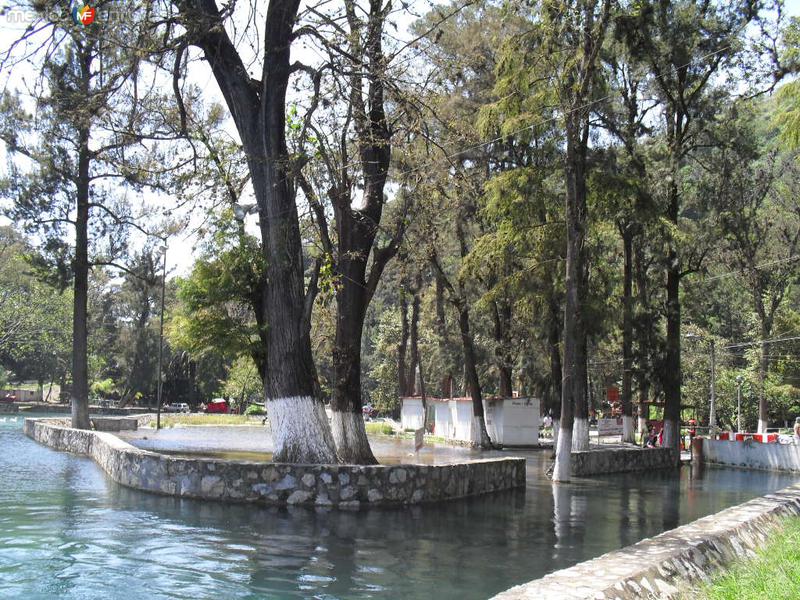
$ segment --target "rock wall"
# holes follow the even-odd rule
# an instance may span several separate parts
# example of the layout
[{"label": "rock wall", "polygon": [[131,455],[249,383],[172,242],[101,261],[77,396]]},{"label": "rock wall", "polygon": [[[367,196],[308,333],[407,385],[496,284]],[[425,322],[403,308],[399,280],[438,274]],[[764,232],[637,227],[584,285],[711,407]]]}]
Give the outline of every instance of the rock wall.
[{"label": "rock wall", "polygon": [[773,443],[765,444],[749,440],[742,442],[737,442],[703,439],[702,444],[702,454],[704,462],[721,465],[763,470],[771,470],[795,472],[800,472],[800,446]]},{"label": "rock wall", "polygon": [[771,534],[785,517],[800,515],[800,484],[722,511],[630,546],[510,589],[496,596],[497,600],[615,599],[630,600],[643,598],[660,599],[676,598],[692,584],[708,580],[713,572],[729,564],[734,560],[753,556],[754,550],[767,544]]},{"label": "rock wall", "polygon": [[593,449],[586,451],[572,451],[571,474],[576,477],[614,473],[672,468],[676,466],[670,449],[664,448],[640,448],[627,446],[617,446],[607,449]]},{"label": "rock wall", "polygon": [[24,430],[27,436],[54,449],[90,456],[118,483],[133,488],[174,496],[278,505],[304,505],[353,509],[372,506],[413,504],[442,501],[525,486],[525,458],[493,459],[446,465],[359,466],[355,465],[301,465],[178,458],[138,449],[109,433],[71,429],[48,419],[25,419]]}]

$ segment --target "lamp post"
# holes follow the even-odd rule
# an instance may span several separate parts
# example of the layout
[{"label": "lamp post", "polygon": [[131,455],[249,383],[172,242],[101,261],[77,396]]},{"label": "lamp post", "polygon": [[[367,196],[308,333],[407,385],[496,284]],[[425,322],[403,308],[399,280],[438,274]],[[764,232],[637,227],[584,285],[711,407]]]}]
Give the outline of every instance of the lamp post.
[{"label": "lamp post", "polygon": [[165,297],[166,264],[167,250],[166,239],[161,249],[163,257],[162,270],[161,295],[159,344],[158,372],[157,395],[157,418],[156,429],[160,430],[160,420],[162,401],[163,375],[163,339],[164,319]]},{"label": "lamp post", "polygon": [[736,375],[737,391],[737,432],[741,432],[741,392],[742,386],[744,379],[742,375]]}]

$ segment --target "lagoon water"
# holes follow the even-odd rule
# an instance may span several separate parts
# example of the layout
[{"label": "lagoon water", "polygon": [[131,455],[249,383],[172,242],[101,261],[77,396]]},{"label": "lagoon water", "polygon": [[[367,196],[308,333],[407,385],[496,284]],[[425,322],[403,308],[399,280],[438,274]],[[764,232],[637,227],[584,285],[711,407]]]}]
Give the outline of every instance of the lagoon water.
[{"label": "lagoon water", "polygon": [[[33,442],[22,434],[22,416],[0,418],[0,597],[25,599],[260,598],[394,598],[482,599],[508,588],[793,483],[796,479],[787,475],[726,469],[706,469],[698,473],[687,467],[672,473],[656,472],[593,478],[555,487],[542,476],[549,459],[547,452],[528,452],[528,485],[525,489],[439,505],[351,512],[319,512],[307,509],[281,509],[176,499],[130,490],[115,484],[89,459],[56,452]],[[403,456],[408,445],[385,442],[388,454]],[[461,451],[441,449],[443,457]]]}]

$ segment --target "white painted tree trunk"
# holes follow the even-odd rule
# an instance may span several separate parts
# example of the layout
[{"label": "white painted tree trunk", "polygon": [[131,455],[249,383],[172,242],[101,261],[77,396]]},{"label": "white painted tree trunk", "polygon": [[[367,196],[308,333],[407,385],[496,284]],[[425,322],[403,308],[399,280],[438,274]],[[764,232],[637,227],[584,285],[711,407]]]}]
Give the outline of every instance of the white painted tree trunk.
[{"label": "white painted tree trunk", "polygon": [[632,416],[627,416],[623,415],[623,424],[622,443],[635,443],[634,421]]},{"label": "white painted tree trunk", "polygon": [[553,419],[552,423],[553,439],[553,450],[555,454],[557,447],[560,429],[560,419]]},{"label": "white painted tree trunk", "polygon": [[758,428],[757,433],[767,433],[768,421],[759,419],[758,424]]},{"label": "white painted tree trunk", "polygon": [[333,410],[331,421],[331,428],[336,448],[336,455],[341,464],[377,464],[372,452],[366,432],[363,416],[352,412],[341,412]]},{"label": "white painted tree trunk", "polygon": [[642,438],[643,444],[646,439],[647,429],[646,420],[643,416],[638,417],[637,430],[642,434]]},{"label": "white painted tree trunk", "polygon": [[585,451],[589,450],[589,424],[588,419],[580,418],[575,417],[574,421],[572,435],[572,451]]},{"label": "white painted tree trunk", "polygon": [[558,434],[558,442],[556,448],[556,456],[552,479],[555,482],[569,482],[571,475],[571,459],[573,432],[568,429],[561,429]]},{"label": "white painted tree trunk", "polygon": [[662,441],[662,447],[669,448],[676,448],[679,453],[680,449],[678,437],[678,431],[677,424],[673,422],[665,420],[664,425]]},{"label": "white painted tree trunk", "polygon": [[478,416],[473,416],[471,431],[472,435],[472,442],[475,446],[486,449],[492,447],[492,442],[485,424],[485,418]]},{"label": "white painted tree trunk", "polygon": [[286,398],[268,399],[266,407],[274,442],[273,462],[303,464],[337,464],[334,441],[323,403],[309,396],[299,396]]}]

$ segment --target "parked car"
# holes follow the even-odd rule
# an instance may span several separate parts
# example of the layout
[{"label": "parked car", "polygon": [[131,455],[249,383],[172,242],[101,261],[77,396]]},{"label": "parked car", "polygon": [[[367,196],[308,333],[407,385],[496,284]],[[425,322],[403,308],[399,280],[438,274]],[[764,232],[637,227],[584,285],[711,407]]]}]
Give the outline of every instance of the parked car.
[{"label": "parked car", "polygon": [[205,411],[207,413],[228,414],[230,411],[230,407],[228,401],[222,398],[217,398],[211,400],[207,405]]},{"label": "parked car", "polygon": [[171,413],[190,413],[191,411],[189,405],[185,403],[172,403],[167,405],[164,412]]}]

